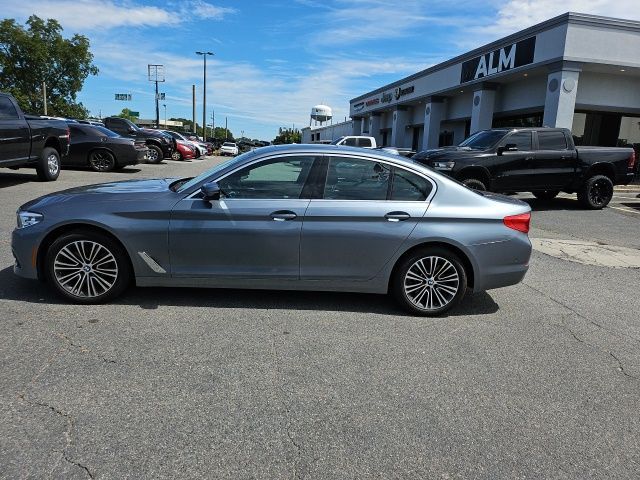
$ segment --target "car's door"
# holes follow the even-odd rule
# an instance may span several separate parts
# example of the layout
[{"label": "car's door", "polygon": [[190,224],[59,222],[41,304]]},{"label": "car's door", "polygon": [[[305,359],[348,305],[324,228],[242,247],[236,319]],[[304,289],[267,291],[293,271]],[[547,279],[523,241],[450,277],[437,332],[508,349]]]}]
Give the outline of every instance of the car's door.
[{"label": "car's door", "polygon": [[554,189],[560,189],[570,184],[574,177],[577,165],[577,155],[575,149],[570,149],[570,145],[562,130],[551,130],[547,131],[541,130],[536,132],[538,147],[536,153],[534,182],[531,188]]},{"label": "car's door", "polygon": [[366,280],[375,276],[392,257],[425,214],[434,186],[431,181],[411,171],[376,160],[344,155],[329,155],[324,159],[327,166],[322,198],[312,199],[307,210],[303,226],[300,253],[300,276],[302,280],[329,280],[339,278],[345,280]]},{"label": "car's door", "polygon": [[[528,187],[535,172],[535,156],[533,146],[533,137],[531,131],[521,131],[508,134],[498,145],[498,149],[503,150],[498,155],[491,175],[494,177],[493,190],[499,191],[520,190]],[[515,146],[515,149],[506,149],[507,146],[511,147]]]},{"label": "car's door", "polygon": [[179,202],[173,209],[169,230],[169,242],[172,275],[178,277],[254,278],[299,279],[299,263],[300,236],[303,220],[313,185],[310,179],[315,164],[321,162],[321,157],[294,155],[281,155],[251,163],[217,180],[222,193],[218,201],[206,201],[197,192]]},{"label": "car's door", "polygon": [[0,96],[0,162],[7,162],[19,160],[26,160],[29,155],[31,139],[29,129],[26,120],[20,117],[15,107],[9,98],[5,96]]}]

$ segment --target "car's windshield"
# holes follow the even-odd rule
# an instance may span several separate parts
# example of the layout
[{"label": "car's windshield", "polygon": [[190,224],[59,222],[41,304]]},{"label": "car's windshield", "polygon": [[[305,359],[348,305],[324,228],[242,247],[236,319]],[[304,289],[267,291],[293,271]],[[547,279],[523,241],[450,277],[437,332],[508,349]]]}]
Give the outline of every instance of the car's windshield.
[{"label": "car's windshield", "polygon": [[203,181],[207,178],[223,170],[236,162],[241,162],[249,156],[256,154],[252,151],[246,153],[221,163],[217,165],[195,177],[181,184],[178,182],[178,188],[173,189],[178,192],[182,192],[187,190],[194,186]]},{"label": "car's windshield", "polygon": [[222,144],[224,145],[223,146],[231,147],[235,147],[236,145],[234,143],[226,142]]},{"label": "car's windshield", "polygon": [[336,145],[340,143],[338,142],[340,142],[346,137],[342,136],[338,138],[330,143],[332,145]]},{"label": "car's windshield", "polygon": [[94,125],[93,128],[94,129],[98,131],[104,135],[111,138],[120,137],[120,135],[113,131],[101,126]]},{"label": "car's windshield", "polygon": [[505,135],[508,132],[504,130],[486,130],[475,133],[465,140],[458,146],[463,147],[468,147],[472,149],[485,150],[497,144]]}]

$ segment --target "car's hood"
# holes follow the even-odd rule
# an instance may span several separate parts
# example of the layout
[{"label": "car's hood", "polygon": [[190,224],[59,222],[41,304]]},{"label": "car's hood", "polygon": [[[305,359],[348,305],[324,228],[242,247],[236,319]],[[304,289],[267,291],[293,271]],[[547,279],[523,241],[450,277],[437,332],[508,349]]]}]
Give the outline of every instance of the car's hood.
[{"label": "car's hood", "polygon": [[25,204],[20,207],[23,210],[37,210],[51,205],[64,203],[70,201],[77,201],[81,196],[83,202],[98,202],[135,200],[144,197],[170,192],[169,185],[177,178],[168,178],[164,179],[145,179],[113,182],[83,186],[64,190],[40,197]]}]

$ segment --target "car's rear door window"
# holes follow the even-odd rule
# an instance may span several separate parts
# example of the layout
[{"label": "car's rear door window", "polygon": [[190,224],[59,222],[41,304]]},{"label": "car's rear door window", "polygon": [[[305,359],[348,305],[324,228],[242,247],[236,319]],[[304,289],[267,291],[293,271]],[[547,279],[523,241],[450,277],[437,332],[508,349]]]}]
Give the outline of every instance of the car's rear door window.
[{"label": "car's rear door window", "polygon": [[293,156],[266,160],[245,167],[233,173],[218,181],[219,186],[225,198],[268,199],[300,199],[302,193],[316,158],[312,156]]},{"label": "car's rear door window", "polygon": [[561,131],[540,131],[537,133],[538,137],[538,142],[539,150],[567,150],[567,144],[566,139],[564,135]]},{"label": "car's rear door window", "polygon": [[328,164],[327,175],[324,192],[324,199],[337,200],[387,200],[390,185],[391,171],[389,166],[381,162],[344,157],[330,157]]},{"label": "car's rear door window", "polygon": [[423,201],[427,199],[433,188],[431,182],[416,174],[400,168],[394,168],[393,183],[391,196],[391,200],[400,201]]},{"label": "car's rear door window", "polygon": [[372,144],[371,139],[367,138],[359,138],[357,143],[359,147],[368,148],[372,147]]}]

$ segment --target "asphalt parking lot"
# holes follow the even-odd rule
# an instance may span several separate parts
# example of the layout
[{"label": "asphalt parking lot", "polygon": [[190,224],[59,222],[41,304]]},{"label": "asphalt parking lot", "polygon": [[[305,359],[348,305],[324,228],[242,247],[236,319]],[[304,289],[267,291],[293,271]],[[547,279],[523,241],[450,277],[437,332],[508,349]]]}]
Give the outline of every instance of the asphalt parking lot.
[{"label": "asphalt parking lot", "polygon": [[[462,307],[445,318],[431,319],[408,317],[383,295],[192,289],[133,289],[113,304],[91,307],[64,304],[43,285],[13,276],[10,236],[18,206],[39,195],[77,185],[143,177],[193,176],[221,159],[211,158],[199,161],[141,165],[114,174],[65,169],[57,182],[39,183],[32,171],[0,171],[0,478],[336,478],[639,478],[640,466],[640,267],[606,267],[567,256],[552,256],[535,249],[525,282],[516,286],[468,296]],[[570,195],[546,203],[521,194],[533,207],[532,240],[594,241],[606,258],[609,246],[640,250],[640,189],[619,189],[609,209],[584,212]]]}]

